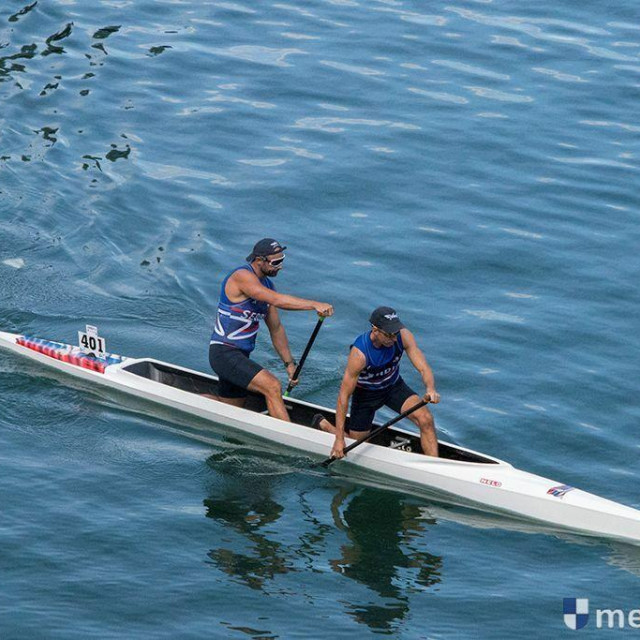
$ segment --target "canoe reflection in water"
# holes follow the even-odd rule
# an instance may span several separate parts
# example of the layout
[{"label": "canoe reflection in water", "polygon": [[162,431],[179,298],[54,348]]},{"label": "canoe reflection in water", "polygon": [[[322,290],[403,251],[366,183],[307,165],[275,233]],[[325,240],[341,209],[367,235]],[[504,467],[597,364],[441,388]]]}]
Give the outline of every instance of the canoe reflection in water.
[{"label": "canoe reflection in water", "polygon": [[[389,631],[405,618],[410,608],[410,594],[436,586],[441,579],[442,558],[418,549],[418,537],[422,547],[430,524],[420,507],[395,493],[376,488],[347,486],[339,488],[333,499],[319,498],[312,507],[307,498],[316,493],[312,487],[301,493],[302,512],[293,513],[298,507],[289,506],[280,528],[277,523],[285,513],[285,508],[272,498],[268,480],[257,486],[231,486],[204,501],[207,516],[222,524],[225,528],[241,534],[243,541],[232,541],[227,536],[225,546],[209,550],[208,557],[215,567],[249,587],[267,593],[280,591],[283,584],[275,582],[289,572],[306,573],[309,581],[314,582],[313,572],[324,572],[328,566],[338,573],[357,582],[365,588],[348,590],[353,597],[343,603],[348,614],[355,620],[374,630]],[[291,542],[291,520],[301,523],[295,529],[300,533],[295,543]],[[318,514],[318,504],[330,505],[330,513]],[[307,577],[301,575],[295,580],[304,583]]]}]

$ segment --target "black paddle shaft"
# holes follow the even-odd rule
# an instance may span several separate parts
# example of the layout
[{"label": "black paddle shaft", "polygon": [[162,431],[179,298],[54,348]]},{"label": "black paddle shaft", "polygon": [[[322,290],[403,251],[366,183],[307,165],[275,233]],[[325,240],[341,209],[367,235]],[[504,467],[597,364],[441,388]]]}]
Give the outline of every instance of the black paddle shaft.
[{"label": "black paddle shaft", "polygon": [[[321,316],[318,320],[302,355],[292,378],[292,380],[297,380],[307,357],[319,332],[325,317]],[[290,382],[284,395],[288,396],[294,385]]]},{"label": "black paddle shaft", "polygon": [[[344,449],[344,453],[346,454],[358,446],[372,439],[394,424],[403,419],[415,411],[426,405],[430,400],[430,396],[428,396],[417,403],[394,418],[373,430],[364,438],[351,444]],[[327,467],[338,458],[332,456],[324,460],[321,464],[321,466]]]}]

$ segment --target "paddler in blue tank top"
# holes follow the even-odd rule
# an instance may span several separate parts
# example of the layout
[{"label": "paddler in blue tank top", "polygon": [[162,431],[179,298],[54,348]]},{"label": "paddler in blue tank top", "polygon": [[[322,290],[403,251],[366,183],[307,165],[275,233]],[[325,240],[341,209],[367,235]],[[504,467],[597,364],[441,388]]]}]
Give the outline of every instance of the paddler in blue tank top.
[{"label": "paddler in blue tank top", "polygon": [[315,310],[321,317],[333,315],[333,308],[331,304],[278,293],[271,279],[276,277],[282,268],[285,257],[283,245],[271,238],[265,238],[256,243],[251,253],[246,259],[247,263],[233,270],[223,281],[214,327],[210,340],[209,357],[211,367],[219,375],[218,400],[240,407],[244,405],[248,390],[260,393],[265,397],[270,416],[289,421],[289,417],[282,398],[281,384],[275,376],[251,359],[250,355],[254,348],[260,320],[264,320],[268,327],[274,348],[282,359],[290,380],[295,373],[296,363],[291,354],[286,333],[278,315],[278,308],[288,310]]},{"label": "paddler in blue tank top", "polygon": [[[335,426],[318,414],[314,416],[313,425],[335,434],[331,457],[344,458],[345,435],[355,439],[366,437],[371,430],[376,410],[386,405],[398,413],[402,413],[419,402],[420,398],[404,381],[400,375],[399,366],[402,355],[406,352],[412,364],[420,374],[431,402],[438,403],[441,399],[435,388],[434,375],[412,333],[403,325],[394,309],[389,307],[377,307],[370,316],[371,329],[357,337],[351,347],[337,402]],[[438,457],[438,447],[433,417],[428,407],[424,406],[407,416],[420,428],[420,440],[423,453]],[[351,398],[351,411],[348,421],[346,416]]]}]

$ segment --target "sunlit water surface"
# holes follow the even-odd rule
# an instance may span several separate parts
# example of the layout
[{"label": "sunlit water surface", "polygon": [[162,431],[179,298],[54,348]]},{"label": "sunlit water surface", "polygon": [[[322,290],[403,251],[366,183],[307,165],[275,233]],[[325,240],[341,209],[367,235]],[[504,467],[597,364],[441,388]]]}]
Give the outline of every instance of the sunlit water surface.
[{"label": "sunlit water surface", "polygon": [[[423,3],[403,0],[277,2],[5,0],[0,10],[0,329],[73,342],[86,323],[97,325],[115,353],[147,355],[206,371],[208,334],[221,280],[261,236],[274,236],[290,247],[277,284],[282,291],[334,303],[336,316],[325,324],[307,363],[297,397],[333,406],[350,341],[367,327],[368,313],[379,304],[393,305],[412,329],[435,371],[442,402],[433,411],[444,436],[527,469],[639,508],[637,367],[640,363],[638,225],[640,30],[637,3],[472,1]],[[4,638],[362,638],[380,634],[403,638],[571,637],[562,617],[563,597],[589,597],[592,607],[638,609],[640,551],[620,545],[546,533],[494,516],[482,516],[391,488],[309,468],[310,460],[263,447],[44,372],[40,367],[4,354],[0,358],[0,635]],[[310,313],[282,314],[295,352],[300,354],[315,321]],[[255,358],[282,374],[278,358],[262,335]],[[405,362],[405,377],[420,391],[419,378]],[[582,635],[597,633],[593,619]]]}]

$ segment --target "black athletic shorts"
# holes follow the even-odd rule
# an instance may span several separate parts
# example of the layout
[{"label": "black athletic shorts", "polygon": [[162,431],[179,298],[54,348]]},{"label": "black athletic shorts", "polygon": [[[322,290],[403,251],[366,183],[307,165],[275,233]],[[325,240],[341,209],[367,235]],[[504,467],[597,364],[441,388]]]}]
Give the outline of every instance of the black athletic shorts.
[{"label": "black athletic shorts", "polygon": [[210,344],[209,353],[210,366],[219,377],[218,395],[227,398],[244,398],[248,395],[247,387],[256,375],[264,368],[250,359],[249,353],[237,348],[222,344]]},{"label": "black athletic shorts", "polygon": [[402,406],[409,397],[417,394],[400,378],[391,386],[381,390],[368,390],[356,388],[352,396],[350,418],[347,424],[348,430],[357,432],[370,431],[374,420],[375,412],[383,406],[387,406],[398,413],[402,413]]}]

